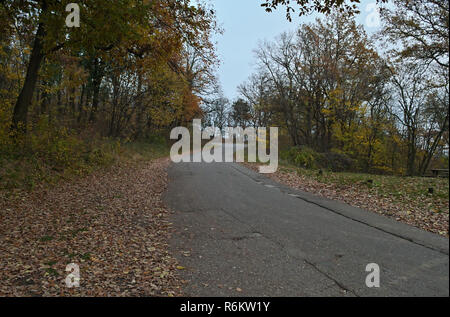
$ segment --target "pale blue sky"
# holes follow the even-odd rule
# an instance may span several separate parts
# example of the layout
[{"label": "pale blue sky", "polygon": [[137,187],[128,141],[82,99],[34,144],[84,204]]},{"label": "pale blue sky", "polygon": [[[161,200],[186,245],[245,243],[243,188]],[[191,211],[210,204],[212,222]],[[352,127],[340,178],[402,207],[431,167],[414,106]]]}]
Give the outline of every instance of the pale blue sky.
[{"label": "pale blue sky", "polygon": [[[224,29],[224,34],[217,37],[218,47],[218,53],[221,64],[218,74],[225,96],[231,100],[238,97],[237,86],[246,80],[255,69],[255,61],[253,51],[257,46],[259,40],[272,40],[278,35],[285,31],[294,30],[302,23],[307,23],[322,15],[316,14],[306,17],[302,17],[294,16],[293,22],[288,22],[285,17],[285,12],[282,7],[274,12],[270,13],[265,12],[264,8],[260,7],[261,0],[210,0],[215,8],[219,23]],[[361,15],[357,17],[357,21],[365,25],[366,30],[370,33],[378,28],[368,26],[365,22],[371,8],[369,4],[375,4],[375,0],[363,0],[360,6]]]}]

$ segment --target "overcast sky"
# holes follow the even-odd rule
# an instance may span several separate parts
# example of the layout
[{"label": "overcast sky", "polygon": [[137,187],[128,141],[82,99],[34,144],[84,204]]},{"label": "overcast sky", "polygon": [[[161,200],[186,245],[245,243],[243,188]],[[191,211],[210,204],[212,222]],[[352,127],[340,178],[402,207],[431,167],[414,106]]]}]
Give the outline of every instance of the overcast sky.
[{"label": "overcast sky", "polygon": [[[261,0],[211,0],[216,10],[219,23],[224,29],[224,34],[217,37],[218,47],[218,54],[221,61],[221,65],[218,73],[223,90],[226,97],[232,100],[238,97],[237,86],[246,80],[253,72],[255,68],[255,60],[253,52],[260,40],[271,40],[283,32],[297,29],[300,24],[311,22],[322,15],[316,14],[306,17],[294,17],[293,22],[288,22],[285,17],[285,11],[281,8],[271,13],[265,12],[264,8],[260,7]],[[373,17],[375,0],[362,0],[360,7],[361,14],[357,17],[357,21],[365,26],[366,30],[370,33],[379,28],[372,26],[374,20],[369,18]],[[365,22],[369,20],[369,24]]]}]

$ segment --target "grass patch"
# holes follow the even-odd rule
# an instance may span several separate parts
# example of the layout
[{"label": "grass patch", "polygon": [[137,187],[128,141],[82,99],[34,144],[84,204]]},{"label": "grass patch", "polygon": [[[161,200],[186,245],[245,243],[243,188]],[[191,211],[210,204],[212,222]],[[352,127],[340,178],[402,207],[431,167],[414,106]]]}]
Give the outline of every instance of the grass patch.
[{"label": "grass patch", "polygon": [[0,190],[9,195],[17,189],[22,190],[32,190],[37,186],[43,184],[56,184],[59,180],[85,176],[96,170],[108,167],[119,162],[138,162],[151,160],[169,155],[169,147],[163,138],[154,137],[136,142],[126,142],[117,140],[96,138],[85,140],[65,132],[60,135],[55,132],[53,134],[49,133],[39,137],[32,135],[14,145],[9,144],[0,149]]},{"label": "grass patch", "polygon": [[164,140],[160,139],[154,139],[154,138],[147,141],[139,141],[128,143],[122,144],[121,149],[120,155],[124,160],[143,161],[150,161],[159,158],[167,156],[170,154],[170,148]]},{"label": "grass patch", "polygon": [[[381,197],[390,197],[396,201],[412,204],[422,208],[434,208],[434,212],[450,212],[445,206],[449,199],[449,178],[443,178],[415,177],[377,175],[362,173],[338,172],[324,171],[320,173],[316,170],[293,167],[284,163],[280,168],[280,171],[289,172],[295,172],[302,176],[307,177],[324,184],[332,184],[343,190],[349,186],[358,186],[362,189],[367,190],[372,194]],[[433,194],[429,193],[429,188],[433,188]]]}]

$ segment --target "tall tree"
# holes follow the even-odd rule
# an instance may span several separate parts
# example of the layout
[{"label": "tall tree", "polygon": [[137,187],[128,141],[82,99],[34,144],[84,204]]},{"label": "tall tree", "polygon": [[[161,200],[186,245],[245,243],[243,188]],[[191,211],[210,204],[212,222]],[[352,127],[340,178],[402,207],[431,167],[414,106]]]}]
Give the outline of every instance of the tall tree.
[{"label": "tall tree", "polygon": [[[94,70],[93,118],[98,104],[98,93],[102,78],[99,64],[105,57],[104,52],[108,52],[115,48],[121,47],[130,53],[139,55],[144,53],[153,47],[147,42],[162,34],[170,33],[177,36],[165,37],[172,39],[157,47],[165,48],[177,43],[188,42],[192,45],[203,45],[201,34],[209,35],[206,25],[211,23],[211,14],[202,7],[191,5],[189,0],[178,1],[170,0],[145,1],[131,0],[109,1],[105,0],[91,1],[84,0],[78,2],[81,12],[81,22],[79,28],[69,28],[65,26],[66,6],[70,1],[45,0],[37,1],[4,0],[1,5],[7,13],[9,24],[13,25],[16,17],[20,17],[20,23],[31,26],[34,30],[33,45],[27,65],[26,76],[18,98],[15,104],[12,125],[13,130],[26,130],[28,110],[32,100],[38,77],[40,67],[44,58],[49,58],[57,51],[62,49],[73,52],[81,52],[92,57],[96,62]],[[158,54],[171,56],[159,49]]]}]

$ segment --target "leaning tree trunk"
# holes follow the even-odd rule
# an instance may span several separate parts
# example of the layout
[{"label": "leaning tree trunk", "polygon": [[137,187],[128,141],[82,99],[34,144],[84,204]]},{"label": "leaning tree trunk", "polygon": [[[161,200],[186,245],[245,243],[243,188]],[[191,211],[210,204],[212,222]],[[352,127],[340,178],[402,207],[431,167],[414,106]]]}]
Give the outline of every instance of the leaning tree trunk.
[{"label": "leaning tree trunk", "polygon": [[28,65],[26,77],[21,91],[16,102],[14,109],[11,130],[14,131],[26,132],[28,110],[32,100],[38,77],[39,69],[44,56],[42,40],[45,33],[43,24],[41,22],[38,27],[29,63]]}]

